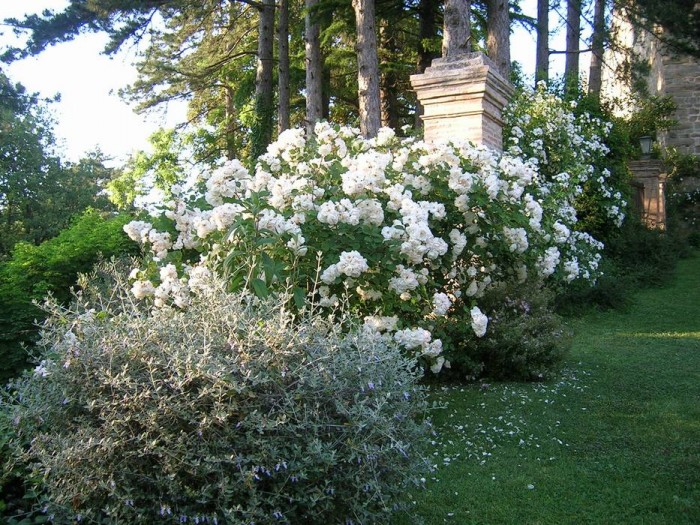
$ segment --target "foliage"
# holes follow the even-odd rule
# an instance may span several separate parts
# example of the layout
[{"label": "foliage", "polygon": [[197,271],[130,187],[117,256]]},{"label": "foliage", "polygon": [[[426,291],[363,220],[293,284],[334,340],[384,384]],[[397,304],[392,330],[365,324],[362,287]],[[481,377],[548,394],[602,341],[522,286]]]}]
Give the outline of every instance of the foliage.
[{"label": "foliage", "polygon": [[664,159],[666,166],[669,171],[669,176],[672,182],[677,183],[682,183],[686,178],[690,178],[700,180],[700,157],[690,154],[683,154],[674,148],[670,148],[665,151],[666,155]]},{"label": "foliage", "polygon": [[700,58],[700,15],[697,8],[697,3],[693,0],[620,0],[619,7],[625,8],[625,14],[633,24],[646,29],[652,33],[661,41],[669,46],[673,52],[679,52]]},{"label": "foliage", "polygon": [[633,295],[641,288],[665,284],[670,276],[680,256],[685,254],[687,247],[684,240],[677,235],[675,231],[664,232],[646,227],[638,218],[633,218],[625,222],[618,235],[610,239],[603,252],[604,257],[601,266],[602,275],[594,287],[577,282],[556,298],[557,312],[568,315],[578,315],[593,307],[600,309],[626,309],[631,305]]},{"label": "foliage", "polygon": [[[512,154],[534,159],[544,180],[575,181],[581,186],[574,203],[579,219],[576,229],[606,240],[622,225],[627,211],[626,193],[628,188],[626,174],[609,170],[611,148],[607,143],[608,139],[614,138],[613,125],[595,110],[586,98],[568,101],[548,90],[544,83],[539,83],[535,91],[521,90],[505,111],[504,141]],[[581,102],[585,102],[585,110],[578,109]]]},{"label": "foliage", "polygon": [[632,101],[628,101],[627,104],[632,104],[635,109],[628,118],[623,120],[628,129],[629,139],[635,146],[639,143],[640,137],[649,136],[656,139],[658,133],[672,128],[678,122],[672,118],[672,116],[677,107],[671,96],[660,97],[658,96],[646,96],[642,97],[637,97]]},{"label": "foliage", "polygon": [[[111,202],[120,209],[130,208],[137,198],[147,195],[150,190],[155,189],[165,193],[173,184],[184,179],[184,157],[188,141],[174,130],[159,129],[149,137],[152,152],[141,151],[132,156],[119,176],[113,177],[107,185],[107,191]],[[147,182],[148,186],[144,187]]]},{"label": "foliage", "polygon": [[67,225],[72,217],[90,206],[103,208],[108,207],[107,199],[98,196],[101,183],[112,175],[112,171],[104,166],[105,157],[97,150],[76,163],[63,163],[56,155],[50,114],[45,104],[34,95],[28,94],[21,85],[14,85],[0,72],[0,224],[0,260],[6,257],[16,242],[24,241],[36,244],[54,236]]},{"label": "foliage", "polygon": [[43,312],[32,302],[41,300],[50,293],[59,301],[64,302],[70,300],[70,288],[75,284],[78,272],[88,272],[101,257],[110,257],[134,252],[139,248],[124,235],[121,227],[130,220],[128,215],[105,216],[94,210],[88,210],[56,237],[36,246],[26,243],[20,243],[15,246],[8,260],[0,263],[0,363],[0,382],[4,382],[17,373],[26,365],[27,351],[22,345],[32,343],[37,334],[35,319],[43,319]]},{"label": "foliage", "polygon": [[[487,377],[491,379],[532,380],[539,381],[552,378],[559,372],[561,364],[570,346],[571,334],[553,308],[553,293],[538,282],[504,284],[491,290],[484,298],[485,309],[490,312],[489,329],[485,336],[477,341],[466,336],[461,342],[455,342],[462,350],[452,364],[453,368],[474,378]],[[460,332],[456,326],[452,337]]]},{"label": "foliage", "polygon": [[669,226],[675,229],[677,234],[682,238],[681,242],[700,248],[700,158],[691,154],[684,155],[673,149],[668,149],[664,160],[669,176],[666,189],[667,201],[667,214]]},{"label": "foliage", "polygon": [[427,435],[426,404],[414,361],[403,357],[396,345],[360,328],[343,332],[321,312],[307,311],[295,317],[278,297],[262,301],[249,294],[231,294],[221,279],[203,279],[188,309],[154,309],[133,299],[123,272],[112,264],[65,309],[49,302],[41,343],[43,359],[33,371],[11,384],[3,409],[14,423],[12,441],[15,462],[31,465],[37,476],[47,515],[58,522],[157,524],[161,523],[365,523],[386,518],[398,496],[421,475],[427,464],[417,450]]},{"label": "foliage", "polygon": [[[261,142],[267,145],[268,132],[276,116],[276,107],[269,101],[255,100],[259,21],[261,2],[209,0],[167,2],[160,0],[71,0],[61,9],[5,22],[29,36],[25,48],[8,50],[2,58],[9,61],[41,53],[51,45],[72,39],[83,31],[104,32],[110,37],[104,52],[112,53],[128,42],[138,42],[138,79],[121,93],[137,104],[140,111],[149,111],[175,101],[188,101],[187,125],[196,125],[200,148],[198,160],[226,157],[253,160]],[[439,56],[443,13],[442,3],[425,0],[384,0],[376,3],[376,9],[382,96],[386,104],[385,124],[397,130],[415,123],[415,96],[410,87],[409,76],[416,72],[416,64]],[[310,15],[320,24],[323,64],[323,117],[347,125],[357,125],[358,100],[355,20],[349,0],[321,0]],[[291,2],[289,21],[291,120],[293,125],[303,125],[305,114],[304,2]],[[484,50],[487,20],[485,2],[472,2],[472,40],[474,50]],[[522,14],[519,1],[508,3],[513,23],[529,26],[533,20]]]},{"label": "foliage", "polygon": [[174,188],[175,199],[161,204],[151,221],[135,221],[125,228],[130,237],[151,247],[151,262],[135,272],[134,293],[139,298],[154,296],[156,307],[172,303],[184,309],[200,275],[200,256],[227,274],[233,289],[247,288],[262,296],[290,285],[298,308],[308,299],[332,310],[343,299],[371,326],[400,342],[409,353],[419,355],[436,373],[460,352],[458,347],[445,345],[433,334],[450,332],[450,327],[460,326],[462,336],[476,339],[486,334],[489,312],[481,309],[481,299],[497,284],[547,276],[553,283],[596,278],[600,244],[588,234],[573,231],[577,216],[571,205],[581,181],[575,176],[542,181],[534,166],[515,157],[464,144],[431,146],[411,139],[398,140],[390,129],[382,129],[377,139],[363,140],[355,129],[318,124],[315,135],[307,141],[300,130],[287,130],[260,160],[253,176],[236,160],[205,176],[190,193]]}]

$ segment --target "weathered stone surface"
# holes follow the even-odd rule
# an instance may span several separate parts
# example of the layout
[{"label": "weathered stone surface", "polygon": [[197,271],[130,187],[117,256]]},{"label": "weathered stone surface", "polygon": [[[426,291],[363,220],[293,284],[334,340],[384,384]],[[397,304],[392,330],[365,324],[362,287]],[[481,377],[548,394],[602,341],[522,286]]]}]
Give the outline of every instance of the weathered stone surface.
[{"label": "weathered stone surface", "polygon": [[509,82],[501,76],[495,64],[482,53],[469,53],[453,57],[435,59],[425,73],[411,76],[411,83],[424,109],[423,119],[425,140],[432,143],[466,140],[485,145],[502,151],[502,111],[512,95],[513,89]]},{"label": "weathered stone surface", "polygon": [[638,189],[638,195],[635,201],[637,206],[641,206],[640,212],[642,220],[648,227],[666,230],[665,188],[667,178],[664,162],[657,160],[640,160],[630,162],[628,166]]},{"label": "weathered stone surface", "polygon": [[[647,78],[647,86],[649,94],[660,96],[670,95],[678,106],[673,116],[678,122],[678,126],[666,132],[659,133],[658,140],[663,147],[675,147],[682,153],[700,155],[700,120],[696,117],[700,112],[700,60],[688,55],[681,55],[665,48],[657,36],[646,30],[631,24],[623,8],[614,11],[611,30],[616,46],[612,46],[606,53],[605,63],[609,66],[604,69],[604,89],[608,99],[628,99],[631,92],[628,60],[631,52],[639,59],[643,59],[649,67]],[[628,114],[636,108],[630,107],[618,111],[622,114]]]}]

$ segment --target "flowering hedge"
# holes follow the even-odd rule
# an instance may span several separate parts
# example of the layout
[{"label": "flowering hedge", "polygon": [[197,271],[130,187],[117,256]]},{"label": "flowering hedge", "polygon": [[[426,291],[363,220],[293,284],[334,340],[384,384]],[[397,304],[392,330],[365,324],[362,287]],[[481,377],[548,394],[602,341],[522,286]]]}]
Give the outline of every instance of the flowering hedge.
[{"label": "flowering hedge", "polygon": [[562,186],[564,192],[574,191],[572,203],[578,211],[585,209],[585,215],[601,215],[595,219],[587,217],[583,226],[578,228],[589,231],[594,227],[586,222],[609,221],[619,228],[624,221],[627,202],[608,166],[612,163],[606,157],[611,152],[605,141],[612,129],[612,123],[600,119],[585,111],[579,111],[575,100],[567,101],[548,91],[544,83],[540,82],[535,91],[523,90],[504,112],[506,144],[509,153],[530,160],[536,164],[541,177],[554,188]]},{"label": "flowering hedge", "polygon": [[194,183],[173,187],[175,198],[152,210],[149,221],[135,221],[124,227],[129,236],[151,248],[147,265],[132,272],[134,296],[161,305],[187,306],[190,293],[213,268],[228,273],[232,290],[248,287],[263,297],[273,290],[290,289],[299,307],[309,301],[331,310],[343,302],[364,319],[367,327],[394,339],[408,351],[420,355],[435,373],[449,365],[450,353],[458,351],[458,344],[445,345],[435,334],[448,334],[452,323],[471,324],[474,337],[482,337],[488,329],[488,313],[480,309],[480,299],[500,283],[544,278],[566,282],[596,278],[602,245],[585,232],[576,231],[577,214],[572,204],[580,190],[578,173],[544,179],[538,171],[538,160],[511,153],[502,154],[468,144],[430,145],[410,139],[399,140],[390,129],[381,129],[376,139],[363,139],[357,129],[320,123],[308,141],[302,130],[286,130],[259,160],[252,173],[234,159]]}]

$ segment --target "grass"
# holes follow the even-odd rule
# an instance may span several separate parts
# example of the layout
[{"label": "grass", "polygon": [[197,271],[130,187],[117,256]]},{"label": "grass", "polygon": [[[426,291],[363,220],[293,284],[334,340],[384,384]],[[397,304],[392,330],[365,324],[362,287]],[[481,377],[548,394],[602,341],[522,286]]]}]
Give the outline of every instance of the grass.
[{"label": "grass", "polygon": [[434,397],[446,406],[434,414],[435,434],[430,453],[435,467],[422,489],[408,493],[411,511],[399,517],[394,523],[459,524],[683,524],[700,523],[700,254],[680,262],[675,276],[667,287],[640,291],[628,312],[597,312],[574,322],[575,343],[560,379],[546,384],[500,383],[438,388]]}]

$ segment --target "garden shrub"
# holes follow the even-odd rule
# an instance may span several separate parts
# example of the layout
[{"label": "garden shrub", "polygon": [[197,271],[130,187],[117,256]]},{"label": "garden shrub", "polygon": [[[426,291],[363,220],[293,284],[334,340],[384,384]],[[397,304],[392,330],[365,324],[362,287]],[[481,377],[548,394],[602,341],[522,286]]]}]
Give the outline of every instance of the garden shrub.
[{"label": "garden shrub", "polygon": [[627,129],[612,122],[598,104],[583,95],[574,100],[567,100],[549,91],[545,83],[539,83],[536,90],[521,90],[504,111],[504,143],[511,154],[535,160],[542,181],[560,180],[574,184],[575,195],[571,202],[578,214],[575,229],[589,233],[599,240],[606,241],[617,233],[628,212],[627,195],[629,191],[629,176],[624,162],[629,152],[627,148],[628,138]]},{"label": "garden shrub", "polygon": [[485,307],[491,312],[488,333],[476,343],[473,339],[467,338],[452,343],[458,346],[466,346],[451,363],[452,367],[451,375],[458,374],[474,378],[485,377],[496,379],[534,380],[539,381],[548,379],[558,372],[560,365],[571,346],[571,334],[561,317],[554,312],[553,303],[554,293],[540,283],[532,281],[524,284],[504,284],[493,289],[484,298]]},{"label": "garden shrub", "polygon": [[673,234],[649,228],[638,221],[629,221],[621,231],[619,236],[609,243],[606,252],[619,268],[620,273],[627,275],[637,284],[652,285],[659,285],[664,283],[672,274],[680,254],[680,249],[677,245],[677,240]]},{"label": "garden shrub", "polygon": [[556,295],[554,302],[554,309],[558,314],[568,317],[583,315],[593,308],[603,310],[613,309],[618,310],[626,310],[632,303],[632,296],[634,292],[640,285],[631,275],[625,274],[609,256],[604,256],[601,262],[601,275],[595,284],[579,282],[571,285]]},{"label": "garden shrub", "polygon": [[668,184],[666,189],[667,199],[667,213],[669,228],[678,233],[682,246],[700,247],[700,158],[692,154],[684,155],[673,149],[669,149],[664,160],[669,174]]},{"label": "garden shrub", "polygon": [[49,293],[62,302],[70,300],[71,287],[75,285],[79,272],[88,272],[99,259],[137,252],[139,248],[122,231],[123,225],[131,219],[128,215],[108,215],[89,209],[73,221],[71,226],[64,230],[56,237],[37,246],[26,243],[18,243],[14,248],[9,259],[0,263],[0,384],[18,373],[27,363],[27,352],[23,345],[31,345],[38,335],[35,320],[42,320],[44,314],[33,302],[42,300]]},{"label": "garden shrub", "polygon": [[396,344],[371,331],[346,326],[344,332],[325,315],[310,308],[295,316],[284,307],[284,298],[259,299],[247,293],[230,294],[221,278],[201,278],[187,309],[152,307],[152,299],[137,301],[129,291],[126,275],[110,269],[96,291],[93,283],[67,309],[50,302],[41,340],[43,358],[34,371],[13,382],[2,406],[14,423],[12,443],[15,459],[33,467],[46,514],[58,523],[201,523],[239,524],[260,523],[364,523],[385,521],[406,485],[416,482],[426,465],[419,451],[428,430],[425,399],[416,362],[403,356]]},{"label": "garden shrub", "polygon": [[601,275],[593,287],[589,283],[577,282],[561,291],[555,300],[557,312],[567,315],[576,315],[584,312],[589,308],[625,310],[631,303],[633,296],[639,288],[663,285],[672,275],[676,264],[687,248],[685,241],[673,229],[662,231],[648,228],[637,218],[632,218],[623,225],[618,234],[609,240],[605,247],[601,264]]},{"label": "garden shrub", "polygon": [[13,434],[12,423],[9,413],[4,410],[0,410],[0,523],[7,525],[32,525],[48,522],[48,517],[35,510],[38,503],[36,495],[27,482],[31,477],[30,470],[27,465],[17,464],[9,460],[12,454],[11,443]]},{"label": "garden shrub", "polygon": [[[150,259],[132,273],[135,297],[154,297],[156,304],[187,308],[190,290],[198,281],[200,258],[228,275],[232,289],[252,289],[259,297],[290,286],[298,308],[310,300],[331,311],[342,300],[371,327],[394,338],[409,354],[416,355],[435,373],[448,366],[468,344],[457,347],[450,342],[469,338],[475,341],[487,334],[490,314],[482,300],[494,286],[544,279],[551,283],[596,279],[601,245],[585,231],[577,231],[577,216],[573,204],[592,175],[580,167],[550,178],[542,178],[535,159],[475,147],[467,143],[431,145],[409,139],[399,140],[390,129],[381,129],[376,139],[364,140],[357,130],[320,123],[309,138],[300,130],[287,130],[260,158],[252,174],[239,161],[230,161],[198,180],[171,188],[172,199],[156,205],[149,216],[125,226],[128,235],[150,248]],[[607,185],[604,172],[595,184],[602,193],[607,192],[611,220],[622,221],[621,200]],[[582,157],[585,161],[605,150],[600,138],[592,131],[577,143],[578,151],[597,150]],[[595,129],[604,134],[604,124]],[[565,170],[568,159],[559,164]]]}]

